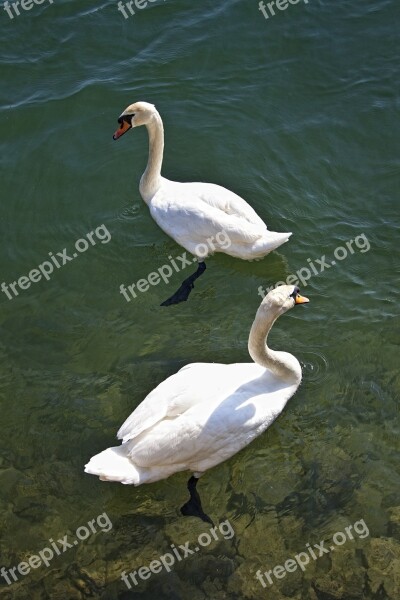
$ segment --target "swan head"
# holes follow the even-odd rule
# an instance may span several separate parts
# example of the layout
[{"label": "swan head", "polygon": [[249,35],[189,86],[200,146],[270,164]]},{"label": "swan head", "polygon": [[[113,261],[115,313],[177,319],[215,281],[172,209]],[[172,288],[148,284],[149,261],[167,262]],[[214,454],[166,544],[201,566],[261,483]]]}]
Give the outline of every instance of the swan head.
[{"label": "swan head", "polygon": [[268,293],[263,300],[260,306],[263,309],[273,313],[278,317],[297,305],[308,303],[309,299],[301,295],[298,287],[291,285],[282,285],[275,288]]},{"label": "swan head", "polygon": [[130,105],[122,112],[118,119],[119,127],[113,135],[113,139],[115,140],[119,138],[130,129],[139,126],[146,125],[152,121],[158,113],[154,105],[146,102],[141,101]]}]

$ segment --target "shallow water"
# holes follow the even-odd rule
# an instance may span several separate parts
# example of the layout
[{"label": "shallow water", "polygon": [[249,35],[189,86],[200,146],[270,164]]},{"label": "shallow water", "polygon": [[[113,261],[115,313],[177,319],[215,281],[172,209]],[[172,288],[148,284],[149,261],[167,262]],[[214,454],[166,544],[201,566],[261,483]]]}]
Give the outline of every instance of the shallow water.
[{"label": "shallow water", "polygon": [[[85,6],[75,0],[39,4],[11,19],[1,10],[4,51],[0,66],[2,81],[0,124],[2,136],[1,281],[10,284],[65,247],[72,254],[75,241],[104,224],[110,235],[49,276],[10,299],[1,292],[0,565],[8,570],[66,535],[76,540],[75,530],[106,512],[113,528],[104,526],[49,562],[10,582],[0,575],[0,599],[102,598],[331,600],[398,598],[400,593],[399,358],[398,76],[396,46],[398,7],[394,0],[301,2],[265,20],[255,0],[193,3],[175,0],[157,1],[125,20],[114,1]],[[118,427],[155,385],[189,361],[247,362],[247,335],[260,299],[258,292],[311,265],[319,272],[300,286],[312,303],[281,318],[271,335],[271,346],[292,352],[303,363],[303,383],[275,425],[240,454],[206,474],[199,484],[204,506],[217,523],[229,521],[235,536],[220,534],[197,552],[128,589],[120,578],[188,541],[192,548],[209,525],[179,516],[179,507],[186,498],[186,473],[140,488],[100,482],[82,471],[91,455],[113,444]],[[293,231],[291,240],[262,261],[248,263],[220,255],[211,259],[188,302],[168,309],[158,307],[181,282],[179,274],[127,303],[119,291],[120,284],[130,285],[183,252],[155,226],[137,192],[147,154],[146,131],[138,130],[113,143],[117,117],[126,105],[139,99],[155,103],[162,114],[167,135],[163,173],[171,179],[212,181],[226,186],[246,198],[274,231]],[[270,570],[324,539],[328,547],[334,534],[363,519],[370,534],[351,539],[306,566],[262,586],[254,574]],[[328,265],[321,273],[320,260],[325,255]]]}]

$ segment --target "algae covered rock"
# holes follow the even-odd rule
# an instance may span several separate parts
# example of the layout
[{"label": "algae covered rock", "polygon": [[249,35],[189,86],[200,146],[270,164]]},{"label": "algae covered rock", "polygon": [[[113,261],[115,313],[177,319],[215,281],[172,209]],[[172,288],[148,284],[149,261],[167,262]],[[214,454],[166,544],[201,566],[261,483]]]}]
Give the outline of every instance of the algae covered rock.
[{"label": "algae covered rock", "polygon": [[329,572],[316,576],[311,583],[318,599],[325,600],[363,600],[367,597],[366,592],[366,572],[361,560],[361,554],[354,548],[342,548],[336,547],[331,552],[330,556],[331,566]]},{"label": "algae covered rock", "polygon": [[400,542],[400,505],[395,507],[389,508],[388,513],[389,513],[388,532],[390,537],[394,538]]},{"label": "algae covered rock", "polygon": [[372,538],[368,547],[364,550],[368,571],[369,587],[374,594],[379,592],[383,598],[388,598],[388,600],[398,600],[400,597],[400,543],[392,538]]}]

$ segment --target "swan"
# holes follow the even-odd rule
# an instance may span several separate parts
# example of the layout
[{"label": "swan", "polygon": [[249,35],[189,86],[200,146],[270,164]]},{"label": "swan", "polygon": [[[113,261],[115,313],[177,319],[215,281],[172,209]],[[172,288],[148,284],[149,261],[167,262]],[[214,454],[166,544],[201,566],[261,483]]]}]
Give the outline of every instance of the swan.
[{"label": "swan", "polygon": [[85,472],[97,476],[104,481],[114,481],[135,486],[164,479],[179,471],[189,470],[193,473],[187,484],[190,495],[189,501],[181,507],[182,514],[198,516],[205,521],[213,523],[203,509],[196,487],[199,477],[209,469],[230,458],[266,430],[281,413],[289,399],[296,391],[301,381],[302,373],[298,360],[289,353],[269,349],[266,342],[268,334],[276,319],[294,306],[309,302],[308,298],[301,296],[297,286],[281,285],[269,292],[260,304],[250,331],[248,343],[249,353],[254,362],[229,364],[209,363],[193,363],[187,365],[161,383],[145,398],[120,427],[117,436],[123,443],[119,446],[109,448],[92,457],[85,467]]},{"label": "swan", "polygon": [[215,184],[199,182],[182,183],[169,180],[161,176],[164,145],[164,131],[161,117],[154,105],[146,102],[137,102],[127,107],[118,118],[119,127],[113,135],[113,139],[117,140],[130,129],[143,125],[147,127],[149,139],[149,153],[147,166],[141,178],[139,189],[142,198],[149,208],[151,215],[161,229],[196,258],[199,264],[196,272],[184,280],[178,291],[160,305],[166,306],[187,300],[196,280],[206,269],[204,259],[214,252],[224,252],[231,256],[247,260],[260,259],[290,239],[291,233],[280,233],[269,231],[267,226],[248,203],[236,194],[221,186]]}]

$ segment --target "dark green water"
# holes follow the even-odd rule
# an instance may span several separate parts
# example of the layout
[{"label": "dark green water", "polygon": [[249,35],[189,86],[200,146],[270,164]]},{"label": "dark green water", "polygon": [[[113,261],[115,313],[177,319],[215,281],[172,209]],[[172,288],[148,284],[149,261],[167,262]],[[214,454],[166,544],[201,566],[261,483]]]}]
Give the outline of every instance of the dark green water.
[{"label": "dark green water", "polygon": [[[396,39],[400,6],[393,0],[302,1],[265,20],[255,0],[155,1],[125,20],[114,1],[86,2],[56,0],[34,6],[11,19],[0,9],[3,49],[0,71],[3,84],[0,115],[2,177],[0,282],[12,283],[65,248],[71,255],[76,241],[103,224],[110,235],[38,283],[9,297],[1,292],[0,563],[8,571],[66,534],[73,540],[77,529],[105,512],[113,525],[110,531],[100,531],[43,565],[9,583],[0,575],[0,599],[233,599],[310,600],[396,599],[400,598],[399,351],[398,49]],[[206,474],[200,483],[204,505],[217,523],[228,519],[236,534],[229,540],[222,536],[190,557],[128,589],[121,579],[121,571],[134,571],[181,544],[195,545],[199,535],[210,528],[203,522],[179,517],[179,507],[186,498],[186,473],[140,488],[104,483],[82,472],[90,456],[113,444],[118,426],[157,383],[190,361],[248,362],[247,335],[260,299],[258,292],[326,255],[329,266],[301,287],[312,303],[281,318],[271,336],[271,346],[294,353],[303,364],[304,382],[276,424],[246,450]],[[116,143],[111,140],[118,116],[125,106],[140,99],[157,104],[167,132],[163,173],[173,180],[218,182],[245,197],[274,231],[293,231],[291,241],[262,261],[249,263],[220,255],[209,260],[206,275],[199,280],[189,302],[167,309],[158,306],[181,283],[179,274],[127,303],[119,292],[120,283],[132,284],[183,252],[156,227],[138,193],[138,182],[147,160],[146,130],[135,130]],[[263,588],[254,573],[269,570],[314,545],[363,519],[370,535],[356,538]],[[353,250],[332,266],[335,249],[354,239]]]}]

